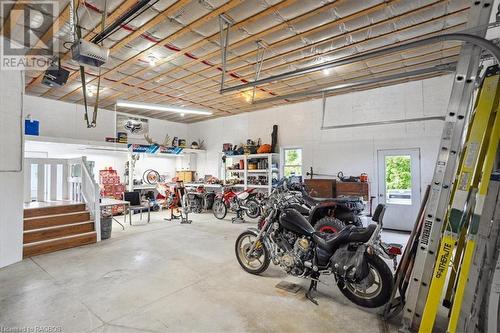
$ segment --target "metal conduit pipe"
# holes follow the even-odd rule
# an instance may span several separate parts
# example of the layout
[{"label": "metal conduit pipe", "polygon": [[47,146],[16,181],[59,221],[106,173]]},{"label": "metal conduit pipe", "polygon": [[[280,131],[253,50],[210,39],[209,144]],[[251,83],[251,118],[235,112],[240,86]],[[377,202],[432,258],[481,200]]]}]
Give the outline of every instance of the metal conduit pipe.
[{"label": "metal conduit pipe", "polygon": [[240,90],[264,84],[289,78],[295,77],[325,69],[337,67],[369,59],[374,57],[381,56],[396,52],[400,52],[412,48],[420,47],[439,42],[450,41],[460,41],[469,43],[480,47],[491,53],[500,64],[500,48],[490,41],[478,36],[460,33],[452,33],[432,37],[404,44],[362,54],[345,59],[337,60],[296,70],[247,83],[222,89],[220,91],[221,94],[232,91]]},{"label": "metal conduit pipe", "polygon": [[361,127],[372,126],[392,124],[396,124],[414,122],[418,122],[431,120],[435,120],[444,121],[446,116],[429,116],[427,117],[412,118],[404,119],[391,120],[371,122],[361,123],[354,123],[338,125],[324,126],[321,127],[321,130],[334,129],[346,128]]},{"label": "metal conduit pipe", "polygon": [[358,80],[354,80],[351,82],[345,83],[341,83],[322,89],[315,89],[298,92],[259,100],[257,100],[252,104],[262,104],[278,100],[287,99],[299,98],[312,95],[327,94],[346,88],[356,88],[361,86],[395,80],[415,76],[423,75],[438,72],[451,72],[456,70],[456,62],[443,65],[435,66],[428,68],[420,69],[407,72],[394,74],[372,78]]}]

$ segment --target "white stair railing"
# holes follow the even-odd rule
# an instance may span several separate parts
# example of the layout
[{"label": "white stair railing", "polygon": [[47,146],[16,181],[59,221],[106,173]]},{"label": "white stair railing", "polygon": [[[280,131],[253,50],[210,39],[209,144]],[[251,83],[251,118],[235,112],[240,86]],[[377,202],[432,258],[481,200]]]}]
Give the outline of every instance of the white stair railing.
[{"label": "white stair railing", "polygon": [[[93,178],[92,173],[87,164],[86,156],[81,158],[71,159],[35,158],[25,158],[24,179],[24,201],[27,203],[34,201],[52,201],[65,200],[85,203],[94,221],[98,241],[100,241],[100,190],[98,185]],[[37,184],[36,191],[32,191],[32,184]]]},{"label": "white stair railing", "polygon": [[98,184],[97,184],[87,163],[86,157],[81,157],[81,183],[80,192],[93,218],[96,232],[97,234],[97,241],[101,240],[100,213],[100,189]]},{"label": "white stair railing", "polygon": [[[41,158],[25,158],[24,179],[24,202],[27,203],[34,201],[41,201],[72,200],[69,189],[70,185],[68,179],[70,176],[70,166],[67,159]],[[36,187],[31,185],[36,184]]]}]

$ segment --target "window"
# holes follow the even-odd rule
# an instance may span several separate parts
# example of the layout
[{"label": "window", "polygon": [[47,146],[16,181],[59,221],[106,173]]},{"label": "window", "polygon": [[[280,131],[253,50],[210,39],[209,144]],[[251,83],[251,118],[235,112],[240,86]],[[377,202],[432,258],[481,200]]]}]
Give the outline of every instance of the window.
[{"label": "window", "polygon": [[302,148],[288,148],[284,150],[284,169],[283,169],[285,177],[298,176],[302,176]]},{"label": "window", "polygon": [[407,155],[400,155],[396,156],[385,156],[385,165],[386,203],[392,204],[411,205],[412,201],[411,194],[412,194],[411,163],[411,156]]}]

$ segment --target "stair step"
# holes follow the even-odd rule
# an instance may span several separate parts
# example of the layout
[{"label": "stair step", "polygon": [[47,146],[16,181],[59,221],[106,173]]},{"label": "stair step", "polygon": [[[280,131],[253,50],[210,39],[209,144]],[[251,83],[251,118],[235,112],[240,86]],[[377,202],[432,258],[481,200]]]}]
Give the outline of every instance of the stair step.
[{"label": "stair step", "polygon": [[40,216],[52,215],[84,211],[86,210],[86,205],[83,203],[75,203],[71,204],[59,205],[43,207],[35,208],[28,208],[24,209],[24,218],[28,218]]},{"label": "stair step", "polygon": [[85,211],[78,211],[80,212],[75,212],[60,214],[39,216],[35,217],[28,218],[24,218],[24,231],[44,228],[63,225],[71,224],[88,221],[90,220],[90,213]]},{"label": "stair step", "polygon": [[75,235],[48,240],[27,244],[23,246],[23,258],[49,253],[65,249],[96,243],[97,240],[96,231]]},{"label": "stair step", "polygon": [[80,234],[89,232],[94,231],[94,221],[86,221],[77,223],[38,229],[29,230],[24,232],[23,237],[23,243],[26,244],[36,242],[68,236]]}]

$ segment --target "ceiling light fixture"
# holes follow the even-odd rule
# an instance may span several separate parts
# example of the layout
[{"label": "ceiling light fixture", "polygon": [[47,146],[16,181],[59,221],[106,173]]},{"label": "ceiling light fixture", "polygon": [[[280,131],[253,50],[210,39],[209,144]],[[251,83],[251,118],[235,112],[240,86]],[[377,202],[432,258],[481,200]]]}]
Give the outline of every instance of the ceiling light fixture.
[{"label": "ceiling light fixture", "polygon": [[325,76],[327,76],[331,74],[332,70],[331,68],[324,68],[326,69],[322,69],[324,70],[322,71]]},{"label": "ceiling light fixture", "polygon": [[187,109],[166,105],[154,104],[123,100],[119,100],[115,103],[117,107],[122,107],[139,109],[150,110],[162,111],[186,114],[208,115],[212,115],[213,113],[209,111],[191,109]]}]

